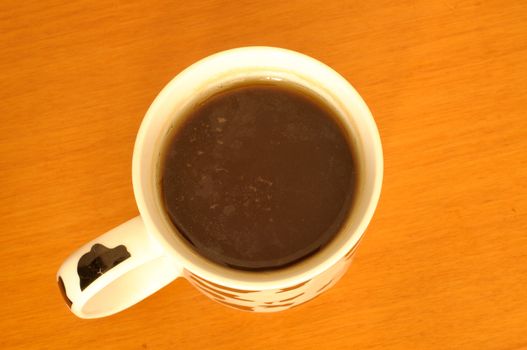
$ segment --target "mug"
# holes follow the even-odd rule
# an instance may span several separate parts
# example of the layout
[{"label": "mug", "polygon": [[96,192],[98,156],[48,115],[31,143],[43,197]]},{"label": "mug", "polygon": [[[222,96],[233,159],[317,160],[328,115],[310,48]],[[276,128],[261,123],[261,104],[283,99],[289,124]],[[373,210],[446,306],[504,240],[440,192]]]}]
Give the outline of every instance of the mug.
[{"label": "mug", "polygon": [[[74,314],[82,318],[96,318],[110,315],[132,306],[177,278],[184,278],[205,295],[219,303],[235,309],[259,312],[273,312],[285,310],[308,301],[333,286],[347,270],[359,242],[372,217],[380,195],[383,172],[383,160],[381,142],[375,122],[366,104],[356,91],[342,76],[326,65],[308,56],[289,50],[270,47],[242,47],[213,54],[188,67],[167,84],[151,104],[140,127],[134,147],[132,171],[133,189],[140,215],[113,229],[83,246],[65,260],[56,276],[62,295]],[[357,154],[358,185],[354,206],[338,234],[318,252],[290,266],[270,271],[243,271],[219,265],[199,255],[176,230],[167,218],[160,200],[158,171],[162,144],[170,129],[180,123],[187,110],[230,84],[257,78],[293,82],[313,91],[336,110]]]}]

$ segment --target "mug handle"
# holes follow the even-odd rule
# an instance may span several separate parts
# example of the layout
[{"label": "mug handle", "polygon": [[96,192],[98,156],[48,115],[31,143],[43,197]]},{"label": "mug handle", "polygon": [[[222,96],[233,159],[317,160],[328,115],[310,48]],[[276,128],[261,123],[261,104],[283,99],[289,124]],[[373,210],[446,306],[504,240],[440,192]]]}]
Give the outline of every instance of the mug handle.
[{"label": "mug handle", "polygon": [[73,313],[81,318],[97,318],[107,316],[122,311],[147,297],[182,275],[182,268],[157,244],[150,239],[142,219],[138,216],[120,225],[81,247],[64,261],[57,274],[56,278],[63,297]]}]

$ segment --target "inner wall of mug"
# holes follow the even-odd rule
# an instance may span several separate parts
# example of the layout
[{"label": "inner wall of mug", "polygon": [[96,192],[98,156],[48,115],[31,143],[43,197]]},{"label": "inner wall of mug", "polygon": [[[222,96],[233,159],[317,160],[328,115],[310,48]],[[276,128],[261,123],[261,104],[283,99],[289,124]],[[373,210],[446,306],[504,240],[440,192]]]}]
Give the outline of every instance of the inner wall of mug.
[{"label": "inner wall of mug", "polygon": [[[281,283],[292,283],[291,279],[309,278],[337,261],[356,244],[369,220],[371,208],[370,200],[375,197],[374,181],[378,178],[375,147],[368,148],[376,141],[368,136],[371,126],[364,123],[371,119],[367,110],[350,110],[349,106],[356,102],[343,100],[341,95],[355,91],[348,85],[347,90],[335,91],[337,87],[325,85],[324,77],[313,78],[291,69],[284,70],[277,67],[266,67],[240,68],[217,72],[190,88],[169,90],[170,84],[184,81],[185,75],[192,73],[192,65],[165,88],[154,102],[146,118],[154,119],[155,128],[151,127],[145,131],[142,125],[138,140],[144,136],[143,142],[150,141],[150,150],[141,154],[141,176],[140,192],[136,187],[136,175],[134,171],[134,192],[139,192],[138,205],[147,226],[153,225],[171,249],[168,249],[185,268],[212,281],[223,282],[227,279],[242,288],[257,285],[262,288],[261,282],[272,282],[272,289]],[[336,236],[318,252],[290,266],[269,271],[247,271],[230,268],[213,262],[199,255],[192,246],[177,230],[166,213],[160,189],[161,181],[161,162],[167,139],[184,123],[189,111],[195,108],[197,104],[230,86],[257,81],[284,81],[310,90],[333,107],[346,133],[354,154],[357,158],[356,163],[358,175],[354,202],[349,216]],[[162,104],[171,99],[172,106]],[[134,157],[134,165],[138,163]],[[364,116],[359,115],[366,112]]]}]

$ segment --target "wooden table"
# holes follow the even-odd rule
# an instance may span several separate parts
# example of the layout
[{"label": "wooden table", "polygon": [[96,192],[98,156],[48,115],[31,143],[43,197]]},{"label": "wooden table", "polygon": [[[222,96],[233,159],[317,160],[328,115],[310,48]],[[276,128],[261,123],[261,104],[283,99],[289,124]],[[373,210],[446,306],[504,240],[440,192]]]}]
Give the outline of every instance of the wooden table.
[{"label": "wooden table", "polygon": [[[274,1],[182,1],[102,2],[6,1],[0,3],[0,156],[1,292],[0,349],[312,349],[527,349],[527,1]],[[249,45],[270,45],[294,49],[316,57],[335,68],[355,86],[369,104],[379,126],[385,154],[385,180],[379,207],[349,272],[332,290],[308,304],[280,314],[252,314],[230,310],[207,299],[181,279],[139,304],[113,317],[87,321],[74,317],[63,303],[54,278],[61,261],[80,245],[137,214],[131,183],[131,158],[134,139],[144,113],[160,89],[180,70],[202,57],[223,49]]]}]

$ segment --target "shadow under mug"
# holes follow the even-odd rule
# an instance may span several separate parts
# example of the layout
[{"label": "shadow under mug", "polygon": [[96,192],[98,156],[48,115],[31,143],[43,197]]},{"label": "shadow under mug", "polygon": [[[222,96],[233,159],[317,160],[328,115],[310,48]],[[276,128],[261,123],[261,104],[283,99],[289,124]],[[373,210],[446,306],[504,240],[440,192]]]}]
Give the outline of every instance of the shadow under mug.
[{"label": "shadow under mug", "polygon": [[[289,50],[270,47],[244,47],[216,53],[199,61],[184,70],[165,86],[148,109],[137,136],[133,156],[132,176],[134,192],[140,215],[113,229],[81,247],[66,259],[57,273],[57,280],[63,296],[73,313],[82,318],[95,318],[114,314],[140,301],[179,277],[185,278],[202,293],[221,304],[240,310],[263,312],[282,311],[310,300],[334,285],[345,272],[350,263],[359,241],[372,217],[380,195],[383,172],[383,159],[380,138],[373,118],[367,106],[355,89],[341,76],[328,66],[308,56]],[[178,235],[164,212],[159,193],[158,165],[163,141],[169,130],[181,122],[186,111],[200,101],[231,84],[256,79],[286,80],[312,90],[336,110],[357,154],[358,186],[352,211],[338,234],[318,252],[290,266],[270,271],[242,271],[215,264],[196,253],[185,239]]]}]

